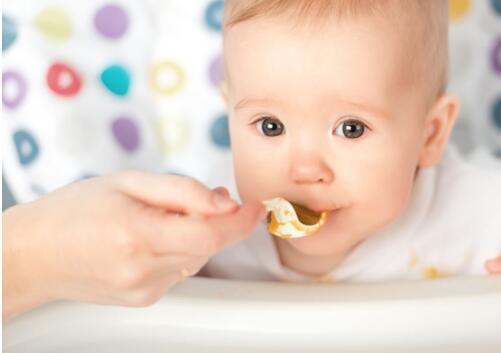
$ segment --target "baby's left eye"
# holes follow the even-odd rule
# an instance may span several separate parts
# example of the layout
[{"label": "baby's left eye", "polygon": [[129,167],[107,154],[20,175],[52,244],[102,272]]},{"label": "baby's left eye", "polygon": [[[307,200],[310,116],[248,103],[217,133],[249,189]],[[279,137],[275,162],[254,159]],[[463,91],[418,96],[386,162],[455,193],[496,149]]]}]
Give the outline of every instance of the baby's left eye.
[{"label": "baby's left eye", "polygon": [[351,139],[355,139],[361,137],[364,133],[367,127],[364,123],[354,119],[349,119],[351,120],[346,120],[339,124],[336,128],[334,133],[338,136],[345,137]]}]

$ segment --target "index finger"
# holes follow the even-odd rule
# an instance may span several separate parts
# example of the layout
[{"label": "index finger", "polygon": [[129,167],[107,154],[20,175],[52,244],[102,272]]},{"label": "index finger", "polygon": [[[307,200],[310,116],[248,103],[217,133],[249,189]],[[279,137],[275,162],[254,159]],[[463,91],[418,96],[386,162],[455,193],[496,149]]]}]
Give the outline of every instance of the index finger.
[{"label": "index finger", "polygon": [[123,192],[132,197],[149,205],[166,209],[171,212],[211,214],[217,214],[234,210],[238,206],[236,202],[230,198],[213,191],[200,182],[193,178],[184,176],[155,174],[139,171],[125,171],[112,176],[113,183]]},{"label": "index finger", "polygon": [[218,231],[218,233],[221,237],[218,250],[242,240],[251,233],[256,226],[258,222],[265,218],[267,213],[265,207],[261,203],[254,201],[243,204],[236,212],[228,214],[211,216],[207,218],[207,222]]},{"label": "index finger", "polygon": [[487,270],[490,274],[501,274],[501,256],[497,257],[497,258],[486,261],[485,266]]}]

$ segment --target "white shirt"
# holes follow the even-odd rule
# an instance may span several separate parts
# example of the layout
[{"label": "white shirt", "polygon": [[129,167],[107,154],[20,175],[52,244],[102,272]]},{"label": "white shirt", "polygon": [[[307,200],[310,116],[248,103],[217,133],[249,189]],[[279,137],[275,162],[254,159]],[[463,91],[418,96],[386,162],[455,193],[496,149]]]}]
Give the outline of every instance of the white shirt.
[{"label": "white shirt", "polygon": [[[271,235],[267,233],[264,225],[260,224],[249,237],[215,255],[204,269],[204,273],[212,277],[247,280],[318,281],[338,281],[361,282],[429,278],[454,275],[475,275],[486,274],[484,262],[501,254],[501,169],[484,169],[464,161],[455,151],[449,150],[439,164],[435,168],[421,169],[418,173],[410,202],[401,216],[383,230],[374,234],[357,246],[337,268],[320,278],[312,278],[285,268],[281,263]],[[226,184],[235,197],[235,185],[232,181]],[[226,177],[232,178],[231,166],[228,162]]]}]

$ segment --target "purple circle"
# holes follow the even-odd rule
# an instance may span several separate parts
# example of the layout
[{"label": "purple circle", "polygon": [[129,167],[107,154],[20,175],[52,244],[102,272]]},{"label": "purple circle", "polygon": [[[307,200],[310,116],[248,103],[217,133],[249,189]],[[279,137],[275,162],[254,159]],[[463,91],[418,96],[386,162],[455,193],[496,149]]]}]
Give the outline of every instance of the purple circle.
[{"label": "purple circle", "polygon": [[139,131],[137,126],[135,122],[131,119],[127,117],[119,117],[113,121],[112,126],[112,131],[115,138],[118,143],[125,151],[129,152],[133,152],[138,148],[139,144]]},{"label": "purple circle", "polygon": [[[21,75],[13,71],[3,72],[2,81],[2,96],[3,104],[7,107],[13,109],[22,102],[26,95],[27,88],[27,84],[25,80]],[[15,97],[9,98],[6,93],[6,85],[9,84],[9,80],[17,86],[17,94]]]},{"label": "purple circle", "polygon": [[221,82],[223,81],[224,77],[223,60],[221,55],[217,55],[212,61],[209,68],[209,78],[212,84],[216,87],[218,87]]},{"label": "purple circle", "polygon": [[492,66],[495,72],[499,75],[501,75],[501,37],[496,40],[496,41],[491,53],[491,58]]},{"label": "purple circle", "polygon": [[123,35],[126,31],[128,27],[128,16],[126,12],[122,7],[115,5],[110,4],[102,7],[97,11],[94,19],[94,23],[97,30],[104,36],[113,39],[117,39]]}]

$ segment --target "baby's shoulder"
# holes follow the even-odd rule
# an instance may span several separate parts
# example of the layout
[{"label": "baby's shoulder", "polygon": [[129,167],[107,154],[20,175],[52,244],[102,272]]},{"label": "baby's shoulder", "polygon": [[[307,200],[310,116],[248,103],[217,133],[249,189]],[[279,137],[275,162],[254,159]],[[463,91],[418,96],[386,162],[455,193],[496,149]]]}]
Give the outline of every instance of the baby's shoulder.
[{"label": "baby's shoulder", "polygon": [[496,224],[501,232],[501,169],[489,168],[482,167],[468,162],[457,156],[452,158],[448,158],[437,167],[437,174],[434,193],[432,211],[438,214],[441,214],[452,223],[463,224],[478,224],[483,223],[485,227]]},{"label": "baby's shoulder", "polygon": [[442,272],[453,274],[485,274],[484,264],[486,260],[498,256],[501,250],[501,169],[488,169],[470,163],[459,157],[447,159],[435,168],[434,186],[430,206],[417,233],[419,236],[412,239],[412,250],[419,260],[420,264],[432,265]]},{"label": "baby's shoulder", "polygon": [[486,168],[469,162],[459,157],[449,158],[439,165],[437,169],[436,192],[439,196],[466,201],[478,203],[488,203],[501,204],[501,161],[500,168]]}]

